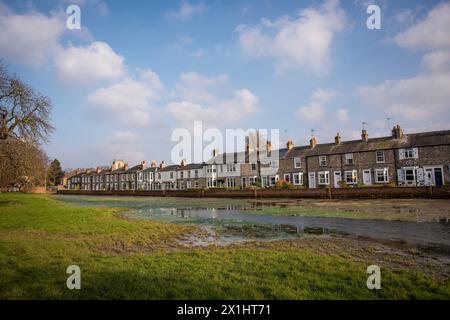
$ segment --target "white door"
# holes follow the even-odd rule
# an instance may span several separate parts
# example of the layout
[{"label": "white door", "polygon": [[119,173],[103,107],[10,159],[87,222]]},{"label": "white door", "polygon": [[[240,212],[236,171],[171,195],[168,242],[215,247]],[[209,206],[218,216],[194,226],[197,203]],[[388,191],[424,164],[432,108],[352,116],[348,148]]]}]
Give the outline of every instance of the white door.
[{"label": "white door", "polygon": [[339,184],[342,179],[342,176],[341,171],[335,171],[334,174],[334,187],[336,188],[340,188],[340,184]]},{"label": "white door", "polygon": [[371,171],[370,169],[365,169],[367,170],[363,170],[363,184],[366,185],[370,185],[372,184]]},{"label": "white door", "polygon": [[426,169],[425,170],[425,175],[424,177],[425,181],[425,185],[428,186],[433,186],[434,184],[433,177],[434,179],[434,173],[432,168],[428,168]]},{"label": "white door", "polygon": [[308,184],[309,188],[316,188],[316,185],[315,172],[310,172],[308,176],[309,180],[308,178]]}]

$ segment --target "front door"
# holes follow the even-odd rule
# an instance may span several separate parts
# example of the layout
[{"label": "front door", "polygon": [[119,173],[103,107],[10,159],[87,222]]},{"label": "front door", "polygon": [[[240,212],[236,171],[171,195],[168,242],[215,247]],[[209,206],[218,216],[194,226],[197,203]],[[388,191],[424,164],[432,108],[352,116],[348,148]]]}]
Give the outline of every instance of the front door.
[{"label": "front door", "polygon": [[371,185],[372,183],[371,174],[371,170],[369,169],[365,169],[367,170],[363,170],[363,184],[366,185]]},{"label": "front door", "polygon": [[340,183],[342,179],[341,171],[335,171],[334,174],[334,187],[336,188],[340,188]]},{"label": "front door", "polygon": [[435,168],[434,171],[435,185],[438,186],[442,186],[443,184],[443,178],[442,169],[440,168]]},{"label": "front door", "polygon": [[433,170],[432,168],[429,168],[425,169],[425,175],[424,177],[425,181],[425,185],[428,186],[433,186],[434,184],[434,175]]},{"label": "front door", "polygon": [[310,172],[308,176],[309,180],[308,178],[308,184],[309,188],[316,188],[316,185],[315,172]]}]

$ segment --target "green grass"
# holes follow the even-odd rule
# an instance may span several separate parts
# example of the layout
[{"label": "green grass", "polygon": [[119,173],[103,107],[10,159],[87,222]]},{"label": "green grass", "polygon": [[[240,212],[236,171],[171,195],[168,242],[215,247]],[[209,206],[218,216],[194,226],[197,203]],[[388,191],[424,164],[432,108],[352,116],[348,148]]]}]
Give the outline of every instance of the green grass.
[{"label": "green grass", "polygon": [[[150,221],[128,220],[119,217],[117,209],[99,209],[73,207],[45,196],[13,194],[0,194],[0,299],[98,299],[282,299],[407,299],[450,298],[450,284],[448,280],[440,281],[429,278],[420,273],[382,267],[382,289],[376,292],[368,290],[365,285],[367,277],[365,270],[369,262],[358,262],[341,255],[319,253],[306,248],[301,249],[286,242],[279,242],[263,246],[237,246],[221,248],[181,248],[175,241],[184,234],[196,231],[190,227]],[[66,286],[66,267],[72,264],[80,266],[82,274],[82,290],[68,290]]]}]

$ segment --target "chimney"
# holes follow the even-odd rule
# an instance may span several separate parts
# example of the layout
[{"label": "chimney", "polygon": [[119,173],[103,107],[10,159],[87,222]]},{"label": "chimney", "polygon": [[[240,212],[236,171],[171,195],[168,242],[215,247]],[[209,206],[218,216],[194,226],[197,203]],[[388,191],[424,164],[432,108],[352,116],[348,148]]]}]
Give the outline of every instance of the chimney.
[{"label": "chimney", "polygon": [[315,136],[312,136],[311,140],[310,138],[310,148],[313,149],[315,148],[317,144],[317,140]]},{"label": "chimney", "polygon": [[163,169],[165,166],[165,162],[163,161],[165,160],[161,161],[160,165],[160,169]]},{"label": "chimney", "polygon": [[146,160],[144,160],[141,162],[141,166],[142,170],[147,168],[147,164]]},{"label": "chimney", "polygon": [[392,130],[392,138],[395,139],[402,139],[403,137],[403,131],[399,125],[397,124]]},{"label": "chimney", "polygon": [[124,170],[127,171],[128,169],[128,165],[126,162],[123,166]]},{"label": "chimney", "polygon": [[153,168],[157,167],[157,165],[156,161],[152,161],[151,163],[151,167]]},{"label": "chimney", "polygon": [[337,135],[335,137],[335,144],[338,145],[341,143],[341,138],[339,133],[337,133]]},{"label": "chimney", "polygon": [[294,146],[294,145],[291,139],[289,139],[286,145],[289,152]]},{"label": "chimney", "polygon": [[98,175],[101,171],[101,168],[99,167],[96,168],[96,172]]},{"label": "chimney", "polygon": [[181,167],[185,167],[187,163],[186,164],[186,159],[183,159],[181,162]]},{"label": "chimney", "polygon": [[266,143],[267,155],[270,156],[272,151],[272,145],[271,141],[267,141]]},{"label": "chimney", "polygon": [[362,141],[364,142],[368,142],[368,134],[367,130],[363,129],[362,128],[361,138],[362,136]]}]

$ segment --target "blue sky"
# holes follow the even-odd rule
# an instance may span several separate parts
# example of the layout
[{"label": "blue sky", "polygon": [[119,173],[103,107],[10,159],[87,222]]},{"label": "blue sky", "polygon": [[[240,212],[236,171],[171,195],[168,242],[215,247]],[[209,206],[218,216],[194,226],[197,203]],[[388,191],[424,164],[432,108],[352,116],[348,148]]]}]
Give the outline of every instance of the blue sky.
[{"label": "blue sky", "polygon": [[[153,1],[51,0],[45,1],[0,1],[0,56],[10,70],[53,100],[52,120],[56,129],[45,148],[51,158],[59,158],[65,168],[88,167],[107,164],[114,158],[123,158],[131,164],[145,159],[170,162],[170,152],[175,143],[170,141],[173,128],[191,128],[194,120],[202,120],[205,127],[230,128],[278,128],[283,142],[291,137],[296,145],[307,144],[313,127],[319,142],[330,142],[338,131],[345,140],[358,138],[364,121],[371,137],[389,134],[387,117],[392,118],[391,125],[398,123],[408,132],[450,129],[450,36],[450,3],[443,1],[384,0],[267,1]],[[81,30],[68,30],[65,25],[67,17],[65,10],[69,4],[77,4],[81,9]],[[366,26],[368,4],[377,4],[381,9],[381,30],[369,30]]]}]

